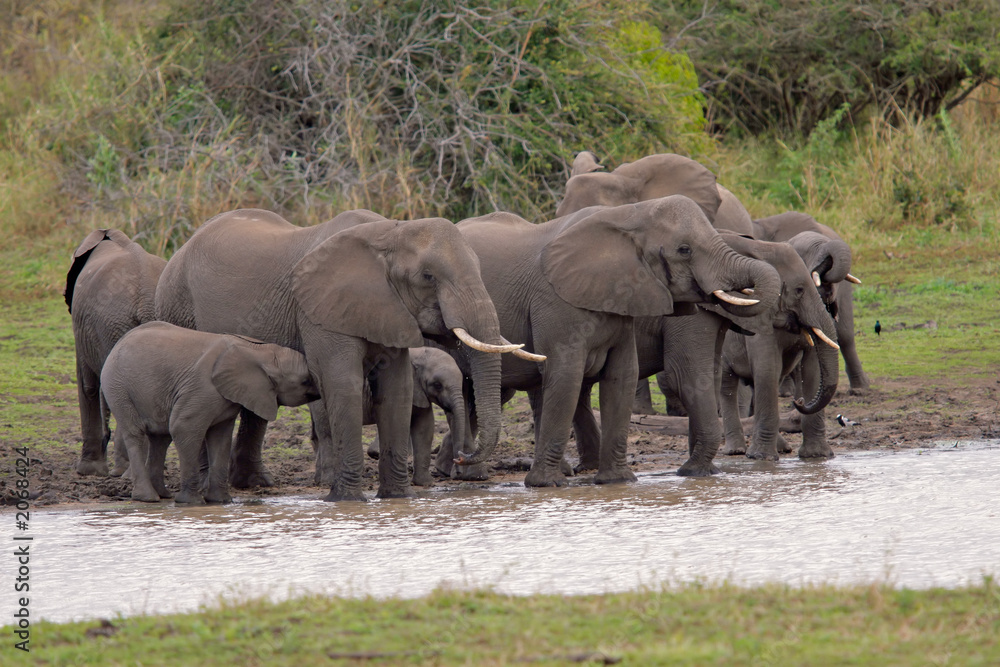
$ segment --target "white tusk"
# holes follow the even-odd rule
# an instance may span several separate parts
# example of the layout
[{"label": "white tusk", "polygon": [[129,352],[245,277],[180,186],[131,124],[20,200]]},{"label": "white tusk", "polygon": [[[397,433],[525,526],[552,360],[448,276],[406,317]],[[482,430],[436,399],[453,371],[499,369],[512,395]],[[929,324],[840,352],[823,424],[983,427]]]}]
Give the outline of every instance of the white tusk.
[{"label": "white tusk", "polygon": [[755,294],[755,292],[753,288],[745,288],[739,291],[744,294],[747,295],[751,295],[751,296]]},{"label": "white tusk", "polygon": [[849,273],[846,276],[846,280],[849,282],[856,284],[861,284],[862,282],[861,280]]},{"label": "white tusk", "polygon": [[840,348],[838,344],[823,333],[819,328],[813,327],[812,330],[821,340],[835,349],[839,350]]},{"label": "white tusk", "polygon": [[747,299],[730,295],[720,289],[711,293],[721,300],[733,305],[744,306],[754,305],[760,302],[759,300],[753,299]]},{"label": "white tusk", "polygon": [[816,287],[820,287],[822,284],[822,282],[818,272],[814,271],[811,274],[812,279]]},{"label": "white tusk", "polygon": [[452,331],[462,342],[472,348],[482,352],[493,353],[503,353],[512,352],[521,348],[523,344],[494,345],[482,342],[472,336],[464,329],[456,326]]},{"label": "white tusk", "polygon": [[807,331],[803,330],[802,333],[803,337],[810,347],[814,347],[815,345],[813,341],[811,336],[809,335]]},{"label": "white tusk", "polygon": [[[520,349],[516,349],[511,353],[516,357],[535,362],[544,362],[548,358],[544,355],[536,354]],[[501,336],[502,341],[507,344],[511,343]]]}]

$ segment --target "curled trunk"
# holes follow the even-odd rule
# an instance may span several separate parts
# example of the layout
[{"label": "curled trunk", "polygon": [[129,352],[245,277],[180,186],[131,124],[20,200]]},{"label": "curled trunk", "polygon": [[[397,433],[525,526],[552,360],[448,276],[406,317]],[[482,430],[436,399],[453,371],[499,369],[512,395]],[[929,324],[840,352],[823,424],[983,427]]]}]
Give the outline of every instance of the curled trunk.
[{"label": "curled trunk", "polygon": [[816,393],[807,404],[803,398],[796,399],[794,403],[796,409],[803,414],[813,414],[825,408],[836,392],[839,373],[839,355],[837,349],[817,339],[813,348],[819,365],[819,385]]}]

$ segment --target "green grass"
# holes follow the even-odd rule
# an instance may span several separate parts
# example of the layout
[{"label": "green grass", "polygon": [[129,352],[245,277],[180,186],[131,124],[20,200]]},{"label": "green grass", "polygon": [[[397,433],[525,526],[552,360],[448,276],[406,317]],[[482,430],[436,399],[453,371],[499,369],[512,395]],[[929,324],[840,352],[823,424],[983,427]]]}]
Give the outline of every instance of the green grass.
[{"label": "green grass", "polygon": [[442,590],[414,600],[343,599],[312,596],[276,603],[253,601],[225,604],[193,614],[112,619],[108,627],[96,621],[64,624],[39,623],[32,626],[30,655],[5,648],[4,664],[89,665],[204,665],[417,664],[453,665],[562,664],[611,664],[614,659],[630,665],[987,665],[1000,663],[1000,587],[988,578],[979,585],[951,590],[895,590],[885,585],[847,587],[766,585],[750,589],[725,584],[707,585],[693,584],[674,589],[593,596],[551,596],[511,597],[495,593]]}]

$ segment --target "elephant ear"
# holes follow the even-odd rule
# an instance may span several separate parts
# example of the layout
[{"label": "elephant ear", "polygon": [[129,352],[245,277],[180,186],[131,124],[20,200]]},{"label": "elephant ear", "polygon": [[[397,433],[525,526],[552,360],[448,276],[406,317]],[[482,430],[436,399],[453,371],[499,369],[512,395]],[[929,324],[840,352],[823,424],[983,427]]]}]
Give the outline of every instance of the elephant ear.
[{"label": "elephant ear", "polygon": [[292,287],[294,297],[308,319],[325,330],[355,336],[383,346],[401,348],[423,346],[423,337],[415,318],[406,307],[389,280],[389,266],[385,254],[369,240],[386,228],[380,220],[351,228],[332,236],[302,258],[293,269]]},{"label": "elephant ear", "polygon": [[229,343],[224,350],[216,359],[212,369],[211,378],[213,385],[223,397],[248,409],[267,422],[276,419],[278,407],[276,390],[272,381],[258,357],[240,343]]},{"label": "elephant ear", "polygon": [[72,314],[72,300],[76,281],[94,249],[104,240],[111,240],[124,249],[133,242],[120,230],[101,228],[93,231],[85,238],[73,253],[73,261],[67,275],[66,286],[64,292],[64,297],[68,310]]},{"label": "elephant ear", "polygon": [[609,312],[630,316],[654,316],[671,314],[674,308],[672,296],[667,286],[659,279],[658,274],[663,274],[663,268],[655,269],[647,262],[642,246],[631,229],[615,220],[628,207],[602,208],[571,225],[546,245],[542,253],[542,268],[547,279],[561,298],[575,307],[602,312]]},{"label": "elephant ear", "polygon": [[682,194],[696,202],[706,215],[710,221],[714,221],[722,201],[715,174],[699,162],[677,154],[655,154],[618,167],[613,173],[641,184],[636,201],[665,197],[675,194]]}]

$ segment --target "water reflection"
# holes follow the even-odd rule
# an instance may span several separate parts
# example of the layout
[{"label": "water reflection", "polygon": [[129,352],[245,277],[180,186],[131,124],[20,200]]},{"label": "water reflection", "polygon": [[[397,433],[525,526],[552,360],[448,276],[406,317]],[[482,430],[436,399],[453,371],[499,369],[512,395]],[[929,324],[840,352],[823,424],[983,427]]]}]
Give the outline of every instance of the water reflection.
[{"label": "water reflection", "polygon": [[419,596],[440,585],[492,587],[506,593],[596,593],[696,580],[731,580],[748,585],[767,581],[848,583],[887,580],[904,587],[955,586],[1000,571],[1000,516],[993,500],[1000,473],[1000,450],[995,442],[899,453],[857,453],[822,463],[722,461],[725,474],[706,479],[646,474],[635,485],[529,490],[518,485],[454,492],[431,490],[414,499],[339,505],[301,497],[203,508],[131,506],[113,510],[47,512],[34,516],[32,608],[40,617],[56,620],[189,610],[225,595],[282,597],[295,592],[325,592],[344,595]]}]

